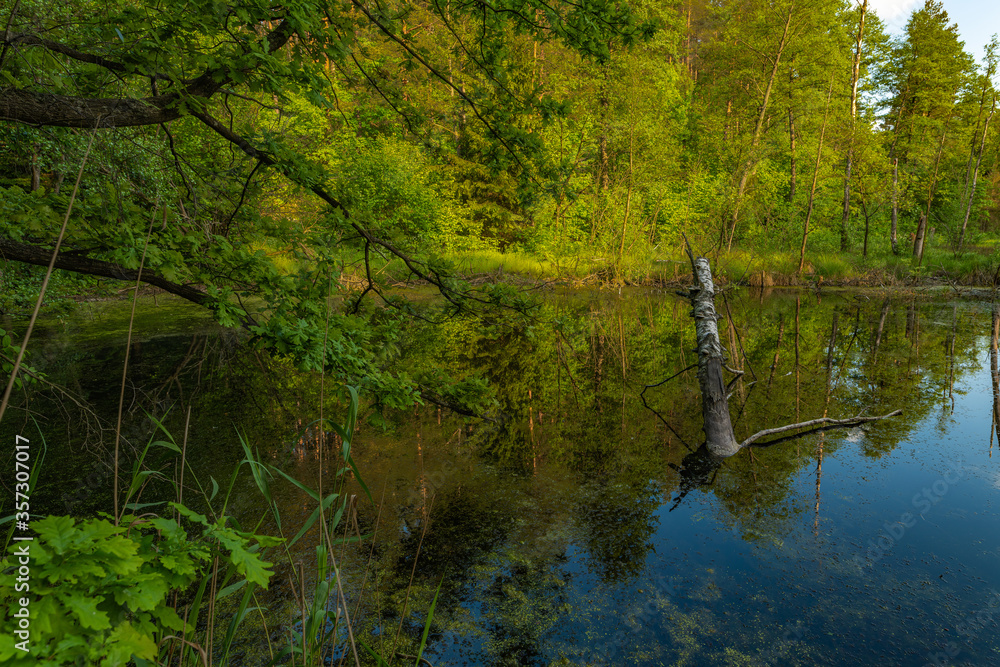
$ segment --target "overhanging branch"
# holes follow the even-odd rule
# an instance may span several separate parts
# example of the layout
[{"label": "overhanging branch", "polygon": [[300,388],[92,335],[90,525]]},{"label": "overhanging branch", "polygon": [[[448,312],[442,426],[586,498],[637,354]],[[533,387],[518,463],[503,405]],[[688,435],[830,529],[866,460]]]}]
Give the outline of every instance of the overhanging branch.
[{"label": "overhanging branch", "polygon": [[[30,125],[87,128],[104,128],[152,125],[169,122],[188,114],[190,110],[184,102],[193,98],[207,99],[232,82],[234,74],[238,72],[246,75],[258,66],[214,68],[187,82],[183,90],[144,98],[91,98],[51,94],[18,88],[0,89],[0,120],[22,122]],[[126,67],[109,59],[77,51],[56,43],[25,34],[2,39],[5,46],[20,44],[39,47],[119,72]],[[286,18],[266,38],[269,51],[273,52],[283,47],[295,32]]]},{"label": "overhanging branch", "polygon": [[[96,259],[85,256],[60,253],[55,262],[55,268],[80,273],[121,280],[134,281],[139,278],[139,271],[132,269],[127,269],[111,262]],[[15,261],[47,267],[52,258],[52,253],[49,249],[19,242],[6,238],[0,237],[0,259]],[[141,277],[142,282],[158,287],[166,291],[203,306],[208,306],[213,301],[210,296],[192,286],[175,283],[152,271],[144,270]]]}]

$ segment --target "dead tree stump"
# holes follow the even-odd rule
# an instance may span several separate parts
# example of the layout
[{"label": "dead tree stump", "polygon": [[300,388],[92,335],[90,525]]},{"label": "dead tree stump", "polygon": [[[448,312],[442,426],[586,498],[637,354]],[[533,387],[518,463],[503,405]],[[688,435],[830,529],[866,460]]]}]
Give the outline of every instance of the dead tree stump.
[{"label": "dead tree stump", "polygon": [[723,370],[727,369],[725,352],[718,334],[718,317],[714,306],[715,288],[708,259],[703,257],[695,258],[688,247],[688,251],[692,264],[694,284],[689,291],[688,297],[692,304],[692,316],[695,322],[698,363],[698,377],[702,398],[703,427],[706,437],[705,448],[717,458],[726,458],[734,455],[746,446],[766,446],[771,443],[755,443],[762,438],[802,428],[853,426],[902,414],[899,409],[883,416],[867,417],[858,416],[845,419],[834,419],[825,417],[760,431],[740,442],[736,438],[729,413],[728,400],[731,386],[743,373],[729,369],[736,377],[727,385],[723,376]]},{"label": "dead tree stump", "polygon": [[740,445],[734,434],[728,407],[727,387],[723,375],[726,358],[719,336],[717,323],[718,319],[714,305],[715,289],[708,259],[700,257],[693,261],[695,283],[689,295],[693,308],[692,315],[695,321],[698,361],[698,377],[702,398],[702,408],[707,447],[715,456],[728,457],[739,451]]}]

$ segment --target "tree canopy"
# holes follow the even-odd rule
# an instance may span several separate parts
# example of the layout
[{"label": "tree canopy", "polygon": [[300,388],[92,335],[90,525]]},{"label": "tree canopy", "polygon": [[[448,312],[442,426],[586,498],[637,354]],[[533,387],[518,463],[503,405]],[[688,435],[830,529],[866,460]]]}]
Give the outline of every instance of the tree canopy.
[{"label": "tree canopy", "polygon": [[[55,266],[80,274],[135,281],[142,264],[141,280],[212,309],[221,323],[250,329],[257,341],[307,368],[332,368],[345,380],[368,383],[395,405],[411,400],[416,391],[443,399],[456,388],[426,386],[392,367],[401,345],[398,334],[412,317],[438,317],[385,290],[386,283],[416,277],[443,293],[445,310],[525,309],[524,298],[498,285],[472,287],[458,279],[452,260],[463,252],[521,250],[558,262],[598,261],[606,279],[624,283],[679,251],[682,231],[706,250],[753,250],[796,256],[799,273],[822,272],[810,263],[816,252],[851,251],[863,237],[862,252],[901,253],[898,239],[931,227],[955,250],[995,231],[1000,194],[995,107],[996,49],[977,67],[940,3],[931,0],[913,13],[904,35],[892,40],[869,4],[835,0],[702,2],[493,0],[170,2],[138,0],[113,6],[81,0],[57,4],[16,0],[0,17],[0,252],[8,262],[2,278],[11,290],[28,264],[48,264],[72,193],[77,195]],[[331,294],[340,298],[332,316],[326,305]]]}]

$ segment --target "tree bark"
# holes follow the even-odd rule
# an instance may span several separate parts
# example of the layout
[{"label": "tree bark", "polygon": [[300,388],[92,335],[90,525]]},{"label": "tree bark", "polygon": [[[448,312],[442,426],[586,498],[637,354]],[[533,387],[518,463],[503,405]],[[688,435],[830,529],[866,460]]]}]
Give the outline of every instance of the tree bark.
[{"label": "tree bark", "polygon": [[[61,253],[56,257],[55,268],[80,273],[133,282],[138,279],[139,271],[132,269],[126,269],[114,263],[83,256]],[[47,267],[52,257],[52,251],[46,248],[18,242],[0,236],[0,259],[20,262]],[[149,284],[203,306],[209,305],[212,301],[210,296],[192,286],[175,283],[152,271],[144,269],[141,276],[142,282]]]},{"label": "tree bark", "polygon": [[692,316],[695,321],[698,362],[698,379],[702,397],[703,429],[706,436],[705,448],[715,458],[728,458],[761,438],[798,429],[826,425],[835,427],[856,425],[901,414],[900,409],[886,415],[874,417],[856,417],[845,419],[835,419],[824,417],[803,422],[760,431],[740,443],[736,440],[728,407],[729,388],[723,380],[726,357],[718,332],[718,318],[714,305],[715,290],[709,260],[703,257],[695,258],[688,246],[688,253],[691,260],[694,283],[688,295],[693,307]]},{"label": "tree bark", "polygon": [[[879,420],[902,414],[902,410],[898,409],[884,415],[871,417],[856,417],[844,419],[836,419],[824,417],[785,426],[759,431],[742,442],[739,446],[744,447],[749,446],[761,438],[786,432],[796,429],[826,425],[835,426],[852,426]],[[765,443],[757,446],[766,446],[771,443]]]},{"label": "tree bark", "polygon": [[788,203],[791,204],[794,202],[796,187],[797,175],[796,152],[796,141],[793,110],[789,106],[788,113],[789,134],[790,148],[790,184],[788,196]]},{"label": "tree bark", "polygon": [[922,215],[919,221],[914,241],[913,252],[913,256],[918,258],[918,266],[922,258],[925,237],[926,233],[927,219],[926,215]]},{"label": "tree bark", "polygon": [[892,198],[891,221],[890,235],[891,249],[894,256],[899,254],[897,230],[898,216],[898,158],[893,158],[893,179]]},{"label": "tree bark", "polygon": [[819,136],[816,159],[807,208],[807,212],[804,223],[802,242],[800,250],[800,259],[796,275],[800,278],[804,267],[804,256],[805,254],[810,221],[814,208],[814,202],[821,160],[823,144],[827,122],[830,103],[832,96],[833,81],[831,78],[821,131]]},{"label": "tree bark", "polygon": [[936,155],[932,177],[929,185],[926,209],[921,223],[922,233],[918,230],[919,245],[915,247],[917,260],[917,265],[921,266],[924,248],[924,243],[926,236],[926,229],[929,219],[933,198],[936,188],[940,162],[943,154],[943,150],[948,130],[948,125],[946,124],[942,134],[938,150]]},{"label": "tree bark", "polygon": [[843,205],[840,232],[840,251],[845,252],[850,248],[849,237],[850,205],[851,189],[851,180],[853,161],[852,153],[854,149],[849,149],[846,159],[844,183]]},{"label": "tree bark", "polygon": [[985,121],[979,150],[972,176],[971,187],[969,191],[962,225],[956,249],[956,251],[961,251],[976,191],[979,170],[980,168],[985,147],[987,133],[990,122],[995,112],[996,106],[996,98],[994,97],[990,112]]},{"label": "tree bark", "polygon": [[707,447],[715,456],[728,457],[738,453],[740,446],[735,437],[728,408],[727,388],[723,378],[723,369],[725,362],[725,352],[718,334],[717,315],[714,306],[715,290],[708,258],[700,257],[693,261],[695,285],[690,294],[695,322],[698,359],[698,378],[702,396],[702,408]]}]

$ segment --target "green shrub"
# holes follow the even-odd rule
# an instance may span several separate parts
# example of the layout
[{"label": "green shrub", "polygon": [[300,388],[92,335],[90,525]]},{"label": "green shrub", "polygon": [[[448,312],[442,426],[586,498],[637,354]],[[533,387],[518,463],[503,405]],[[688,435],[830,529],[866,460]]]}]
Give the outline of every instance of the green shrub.
[{"label": "green shrub", "polygon": [[[26,644],[11,629],[0,635],[0,663],[43,665],[124,665],[132,658],[139,664],[156,659],[165,636],[195,631],[180,618],[169,600],[174,592],[182,594],[207,577],[214,556],[220,556],[220,571],[226,570],[226,562],[249,583],[266,587],[272,572],[255,552],[259,547],[276,544],[282,541],[253,535],[210,521],[176,504],[175,508],[204,528],[201,536],[193,538],[174,520],[158,517],[149,519],[126,516],[118,526],[103,518],[79,520],[64,516],[50,516],[32,523],[37,535],[36,541],[19,543],[0,564],[0,596],[18,610],[20,598],[27,598],[29,637]],[[20,545],[28,545],[27,577],[18,575]],[[202,598],[203,584],[195,595],[196,604]]]}]

